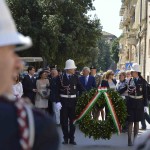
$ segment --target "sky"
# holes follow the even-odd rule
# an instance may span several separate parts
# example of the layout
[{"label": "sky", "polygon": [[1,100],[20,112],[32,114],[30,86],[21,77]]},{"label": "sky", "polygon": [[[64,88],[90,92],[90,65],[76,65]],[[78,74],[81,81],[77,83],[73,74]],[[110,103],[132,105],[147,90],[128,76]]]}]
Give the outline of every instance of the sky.
[{"label": "sky", "polygon": [[94,5],[96,9],[96,11],[92,12],[88,12],[93,15],[96,14],[101,21],[102,27],[103,25],[103,30],[107,32],[111,33],[117,36],[118,38],[121,34],[121,30],[119,30],[119,26],[121,18],[119,15],[119,13],[121,5],[121,0],[95,0],[94,3]]}]

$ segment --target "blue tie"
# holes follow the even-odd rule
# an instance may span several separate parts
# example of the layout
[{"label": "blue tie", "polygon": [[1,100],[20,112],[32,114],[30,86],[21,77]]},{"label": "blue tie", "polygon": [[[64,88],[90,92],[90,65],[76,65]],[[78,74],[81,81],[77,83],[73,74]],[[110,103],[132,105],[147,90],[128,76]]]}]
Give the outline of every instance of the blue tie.
[{"label": "blue tie", "polygon": [[88,81],[87,75],[85,78],[85,85],[87,85]]},{"label": "blue tie", "polygon": [[135,85],[137,82],[137,78],[134,78]]},{"label": "blue tie", "polygon": [[68,79],[70,80],[71,79],[71,75],[68,75]]}]

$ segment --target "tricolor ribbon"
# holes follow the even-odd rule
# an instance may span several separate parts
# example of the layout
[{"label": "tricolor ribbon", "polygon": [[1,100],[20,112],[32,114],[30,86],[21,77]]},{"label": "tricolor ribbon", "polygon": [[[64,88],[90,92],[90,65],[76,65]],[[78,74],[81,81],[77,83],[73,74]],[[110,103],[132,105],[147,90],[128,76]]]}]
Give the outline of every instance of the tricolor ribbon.
[{"label": "tricolor ribbon", "polygon": [[84,118],[86,114],[90,111],[91,111],[92,108],[99,98],[100,98],[101,94],[105,94],[103,95],[105,96],[108,107],[112,116],[113,121],[116,129],[117,130],[117,134],[120,134],[121,130],[121,127],[117,116],[113,105],[112,102],[112,101],[109,97],[109,95],[105,92],[107,92],[107,88],[98,88],[98,91],[90,101],[85,108],[77,118],[78,119],[75,119],[73,123],[75,124],[77,123]]}]

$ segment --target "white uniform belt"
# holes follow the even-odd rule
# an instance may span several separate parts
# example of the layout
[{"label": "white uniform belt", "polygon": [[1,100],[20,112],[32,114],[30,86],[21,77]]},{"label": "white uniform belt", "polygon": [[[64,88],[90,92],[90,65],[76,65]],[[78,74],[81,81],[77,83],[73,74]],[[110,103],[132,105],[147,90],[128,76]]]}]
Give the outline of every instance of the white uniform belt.
[{"label": "white uniform belt", "polygon": [[68,95],[60,94],[60,97],[65,98],[76,98],[76,95]]},{"label": "white uniform belt", "polygon": [[142,99],[143,98],[142,94],[141,96],[135,96],[129,95],[130,98],[138,99]]}]

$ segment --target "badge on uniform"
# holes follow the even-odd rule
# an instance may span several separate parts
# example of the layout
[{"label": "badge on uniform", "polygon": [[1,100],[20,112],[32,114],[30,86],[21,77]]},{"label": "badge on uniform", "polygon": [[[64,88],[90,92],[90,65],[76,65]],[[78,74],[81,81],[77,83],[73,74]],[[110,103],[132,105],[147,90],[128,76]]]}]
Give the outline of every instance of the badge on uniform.
[{"label": "badge on uniform", "polygon": [[142,87],[140,86],[139,90],[140,88],[140,91],[142,91]]}]

